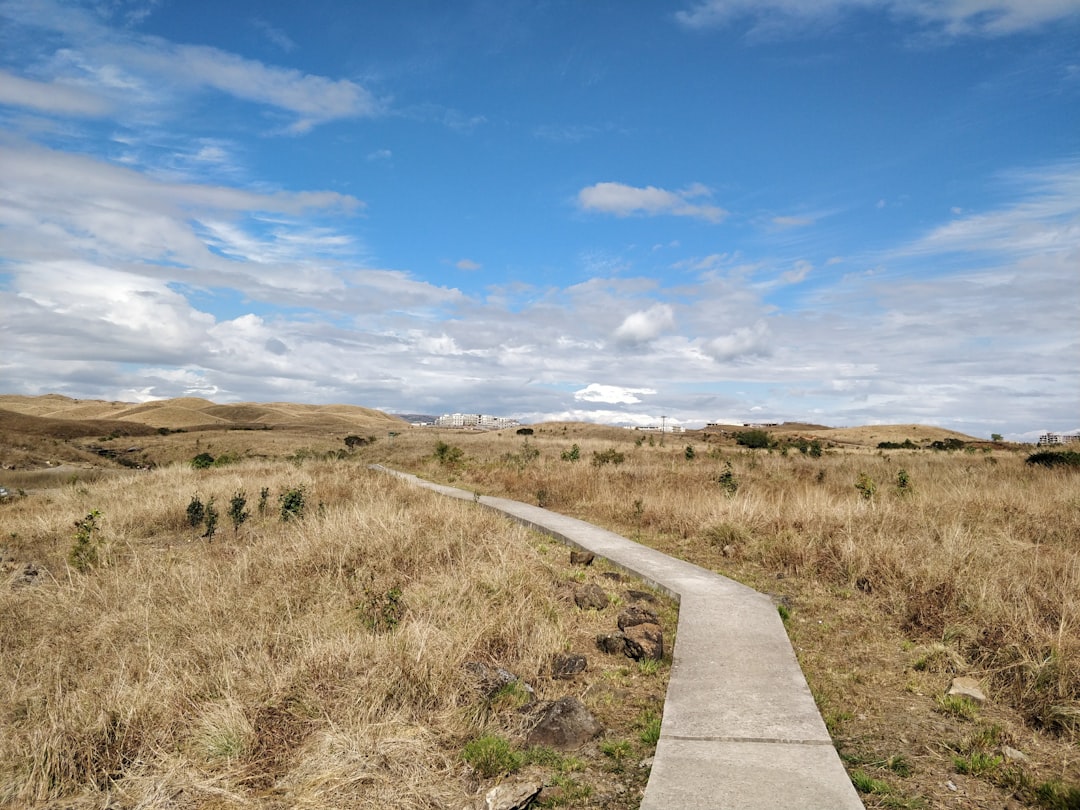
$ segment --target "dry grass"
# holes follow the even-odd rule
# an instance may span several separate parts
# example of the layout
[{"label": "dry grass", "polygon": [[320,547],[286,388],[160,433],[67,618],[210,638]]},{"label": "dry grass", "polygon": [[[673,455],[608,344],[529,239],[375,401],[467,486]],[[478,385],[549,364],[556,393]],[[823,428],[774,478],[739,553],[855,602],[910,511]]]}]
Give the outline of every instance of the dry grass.
[{"label": "dry grass", "polygon": [[[6,567],[17,576],[25,560],[44,568],[35,585],[3,584],[0,595],[0,806],[44,806],[63,798],[66,806],[211,807],[274,806],[419,808],[461,806],[478,786],[459,758],[463,742],[489,731],[518,739],[526,717],[486,703],[465,663],[476,660],[520,674],[535,685],[540,698],[561,696],[566,686],[545,677],[552,655],[572,647],[599,619],[581,616],[565,601],[565,575],[554,565],[546,542],[474,505],[452,502],[348,462],[251,462],[199,472],[180,466],[57,488],[2,505]],[[77,520],[99,510],[100,565],[81,574],[67,564]],[[187,524],[186,507],[194,494],[215,504],[221,516],[212,542]],[[302,488],[306,507],[303,519],[281,520],[277,495]],[[251,516],[235,533],[228,517],[230,498],[244,490]],[[264,514],[257,513],[261,488],[271,491]],[[663,684],[654,676],[650,691],[662,696]]]},{"label": "dry grass", "polygon": [[[816,459],[798,452],[754,451],[677,435],[641,443],[628,431],[620,442],[545,426],[529,438],[463,433],[423,434],[366,452],[383,460],[467,489],[525,500],[587,519],[768,591],[780,591],[794,600],[799,620],[791,623],[792,636],[823,709],[847,720],[845,734],[852,747],[871,743],[900,751],[932,768],[949,742],[935,717],[918,728],[892,713],[903,702],[905,711],[926,714],[953,674],[977,675],[991,696],[995,721],[1009,726],[1012,742],[1047,758],[997,784],[972,786],[972,796],[985,789],[999,800],[1013,792],[1034,802],[1033,779],[1080,779],[1077,751],[1080,699],[1080,475],[1025,465],[1026,452],[966,452],[833,450]],[[461,446],[465,461],[455,469],[439,465],[430,455],[437,439]],[[593,453],[612,449],[625,454],[622,464],[592,465]],[[739,487],[727,495],[717,479],[727,469]],[[940,668],[928,674],[925,657],[937,648]],[[581,456],[576,464],[560,458],[576,442]],[[895,701],[877,692],[881,688],[896,690]],[[686,459],[685,445],[695,446],[694,459]],[[921,794],[931,799],[934,789],[919,785]]]}]

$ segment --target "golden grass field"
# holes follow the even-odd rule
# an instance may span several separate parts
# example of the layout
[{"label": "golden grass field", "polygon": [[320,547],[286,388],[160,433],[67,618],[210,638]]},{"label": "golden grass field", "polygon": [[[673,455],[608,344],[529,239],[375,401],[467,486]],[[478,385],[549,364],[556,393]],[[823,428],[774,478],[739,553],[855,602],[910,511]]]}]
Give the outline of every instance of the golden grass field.
[{"label": "golden grass field", "polygon": [[[540,687],[546,660],[566,645],[597,659],[589,644],[603,616],[568,606],[564,590],[583,576],[606,582],[595,570],[567,569],[562,550],[467,504],[446,503],[365,469],[375,461],[480,493],[510,496],[578,516],[771,593],[786,606],[788,631],[823,715],[868,807],[1080,808],[1080,605],[1080,474],[1024,464],[1032,448],[978,443],[956,452],[875,449],[877,442],[966,438],[928,426],[772,429],[822,443],[820,458],[796,449],[748,450],[717,434],[653,435],[584,424],[535,425],[533,435],[416,429],[371,411],[248,405],[242,419],[211,403],[162,404],[270,429],[157,431],[155,409],[70,405],[6,397],[0,410],[54,421],[68,436],[73,413],[156,428],[148,435],[50,437],[44,425],[0,414],[5,486],[38,474],[46,461],[62,469],[51,485],[1,506],[9,558],[33,559],[49,570],[48,586],[4,588],[0,600],[5,696],[0,737],[0,799],[38,807],[63,798],[103,807],[106,793],[124,806],[461,806],[480,784],[460,758],[464,742],[489,728],[520,740],[520,715],[478,703],[462,670],[464,660],[497,661]],[[634,740],[634,757],[646,754],[632,731],[665,673],[641,673],[624,662],[581,685],[616,740]],[[608,787],[626,776],[609,743],[580,766],[562,764],[545,774],[596,788],[563,806],[630,807],[641,780],[621,794]],[[254,498],[263,485],[275,493],[303,485],[310,508],[302,522],[255,516],[234,536],[224,510],[237,488]],[[401,579],[409,617],[390,633],[370,633],[356,618],[357,603],[396,587]],[[76,520],[100,509],[105,563],[84,574],[66,563]],[[183,512],[194,492],[216,501],[223,516],[214,542],[196,538]],[[989,698],[980,708],[943,697],[954,675],[976,676]],[[90,478],[94,467],[120,468],[91,448],[114,446],[155,469]],[[202,451],[234,462],[195,472],[186,462]],[[347,452],[343,438],[352,433],[375,441]],[[628,725],[618,726],[613,704],[631,703]]]}]

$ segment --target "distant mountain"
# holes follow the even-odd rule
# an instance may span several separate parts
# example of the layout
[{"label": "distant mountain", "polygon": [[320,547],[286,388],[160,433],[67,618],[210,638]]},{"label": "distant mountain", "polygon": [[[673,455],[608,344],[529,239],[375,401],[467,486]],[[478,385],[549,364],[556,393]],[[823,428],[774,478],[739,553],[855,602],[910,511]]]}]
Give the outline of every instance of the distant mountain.
[{"label": "distant mountain", "polygon": [[410,423],[427,422],[434,422],[438,417],[434,415],[426,414],[400,413],[394,413],[389,415]]}]

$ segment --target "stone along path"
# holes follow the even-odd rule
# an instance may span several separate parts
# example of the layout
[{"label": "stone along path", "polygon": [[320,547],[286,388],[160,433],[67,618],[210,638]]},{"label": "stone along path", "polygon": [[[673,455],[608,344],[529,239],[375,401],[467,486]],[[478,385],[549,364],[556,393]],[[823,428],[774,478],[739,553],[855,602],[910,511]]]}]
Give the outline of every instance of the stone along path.
[{"label": "stone along path", "polygon": [[[659,741],[641,810],[694,810],[698,808],[745,810],[855,810],[863,806],[838,756],[798,664],[776,607],[767,596],[698,566],[677,559],[580,520],[512,500],[481,495],[477,502],[576,548],[590,551],[680,601],[677,634]],[[415,484],[455,498],[477,501],[474,493],[430,482],[377,465],[373,468],[397,475]]]}]

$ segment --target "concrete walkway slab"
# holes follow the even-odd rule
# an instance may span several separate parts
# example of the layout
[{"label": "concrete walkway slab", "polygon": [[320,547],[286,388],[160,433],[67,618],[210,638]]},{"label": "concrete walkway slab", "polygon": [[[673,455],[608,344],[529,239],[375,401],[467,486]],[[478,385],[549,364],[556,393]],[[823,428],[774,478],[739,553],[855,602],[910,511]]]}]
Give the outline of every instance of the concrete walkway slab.
[{"label": "concrete walkway slab", "polygon": [[677,635],[660,736],[649,781],[641,806],[642,810],[774,810],[781,808],[812,810],[857,810],[864,807],[840,760],[801,671],[776,608],[768,597],[722,576],[583,521],[513,500],[481,496],[376,465],[372,467],[448,496],[479,503],[576,548],[591,551],[680,601]]}]

